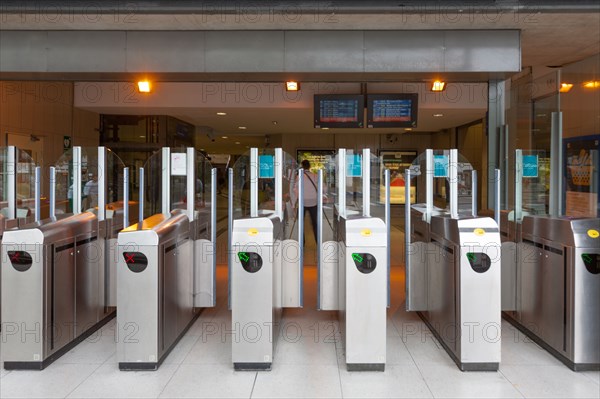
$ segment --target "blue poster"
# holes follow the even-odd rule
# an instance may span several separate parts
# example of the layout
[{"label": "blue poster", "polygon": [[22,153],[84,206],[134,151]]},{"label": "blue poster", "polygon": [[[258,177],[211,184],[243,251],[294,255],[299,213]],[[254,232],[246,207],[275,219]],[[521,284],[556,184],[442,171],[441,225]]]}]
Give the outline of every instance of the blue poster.
[{"label": "blue poster", "polygon": [[346,155],[346,165],[347,177],[362,177],[362,171],[361,154],[352,154],[350,155]]},{"label": "blue poster", "polygon": [[523,178],[538,178],[538,155],[523,155],[522,159],[523,161]]},{"label": "blue poster", "polygon": [[448,177],[448,173],[449,159],[447,155],[434,155],[434,177],[438,178],[443,177]]},{"label": "blue poster", "polygon": [[259,155],[259,178],[274,178],[274,155]]}]

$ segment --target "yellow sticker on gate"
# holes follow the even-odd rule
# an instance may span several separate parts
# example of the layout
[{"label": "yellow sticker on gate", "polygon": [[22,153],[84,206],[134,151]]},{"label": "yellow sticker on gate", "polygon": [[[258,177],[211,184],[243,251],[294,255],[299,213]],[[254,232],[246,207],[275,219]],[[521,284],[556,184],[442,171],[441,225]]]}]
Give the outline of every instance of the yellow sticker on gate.
[{"label": "yellow sticker on gate", "polygon": [[592,238],[598,238],[600,236],[600,232],[599,231],[594,229],[591,229],[587,231],[588,236]]},{"label": "yellow sticker on gate", "polygon": [[485,230],[481,228],[478,228],[474,229],[473,233],[478,236],[483,236],[485,234]]},{"label": "yellow sticker on gate", "polygon": [[360,234],[365,237],[370,237],[372,233],[370,229],[364,229],[362,230],[361,230]]},{"label": "yellow sticker on gate", "polygon": [[254,236],[258,235],[259,232],[258,231],[256,228],[249,228],[251,229],[247,230],[247,234],[250,236]]}]

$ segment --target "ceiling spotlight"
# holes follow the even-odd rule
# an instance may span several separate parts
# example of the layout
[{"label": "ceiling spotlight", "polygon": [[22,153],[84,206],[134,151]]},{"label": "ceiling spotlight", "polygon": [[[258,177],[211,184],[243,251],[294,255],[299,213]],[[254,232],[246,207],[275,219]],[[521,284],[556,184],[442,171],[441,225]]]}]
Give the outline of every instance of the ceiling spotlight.
[{"label": "ceiling spotlight", "polygon": [[300,89],[300,83],[295,81],[287,81],[286,84],[286,91],[299,91]]},{"label": "ceiling spotlight", "polygon": [[238,141],[236,141],[235,144],[237,145],[242,144]]},{"label": "ceiling spotlight", "polygon": [[445,116],[441,113],[437,113],[433,114],[433,117],[441,117]]},{"label": "ceiling spotlight", "polygon": [[245,126],[239,126],[238,129],[243,130],[247,129],[247,127]]},{"label": "ceiling spotlight", "polygon": [[568,83],[561,83],[559,90],[559,92],[563,93],[567,93],[568,92],[572,89],[573,85],[574,84]]},{"label": "ceiling spotlight", "polygon": [[442,81],[438,80],[437,80],[432,83],[431,91],[436,92],[440,92],[444,90],[446,85],[446,83]]},{"label": "ceiling spotlight", "polygon": [[592,89],[596,88],[600,88],[600,81],[589,81],[584,83],[583,82],[583,87],[588,88],[592,88]]},{"label": "ceiling spotlight", "polygon": [[406,128],[403,130],[408,131],[412,131],[412,128]]},{"label": "ceiling spotlight", "polygon": [[217,112],[216,115],[220,116],[224,116],[228,114],[225,112]]},{"label": "ceiling spotlight", "polygon": [[323,127],[320,129],[325,130],[329,130],[329,128],[327,127]]},{"label": "ceiling spotlight", "polygon": [[277,125],[278,123],[278,121],[274,120],[276,121],[272,121],[273,126],[274,125]]},{"label": "ceiling spotlight", "polygon": [[228,139],[228,136],[222,136],[222,139]]},{"label": "ceiling spotlight", "polygon": [[138,87],[138,91],[141,93],[148,93],[151,91],[150,86],[150,82],[146,80],[142,81],[138,81],[137,83]]}]

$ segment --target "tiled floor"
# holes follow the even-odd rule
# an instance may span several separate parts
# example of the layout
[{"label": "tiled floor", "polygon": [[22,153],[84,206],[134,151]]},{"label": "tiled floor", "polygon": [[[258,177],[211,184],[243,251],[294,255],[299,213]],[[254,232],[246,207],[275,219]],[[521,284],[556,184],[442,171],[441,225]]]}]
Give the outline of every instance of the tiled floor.
[{"label": "tiled floor", "polygon": [[[230,313],[227,309],[225,267],[219,270],[219,306],[215,309],[206,309],[159,369],[154,372],[122,372],[118,370],[115,353],[114,321],[103,327],[100,332],[81,344],[43,371],[0,371],[0,398],[26,397],[31,398],[61,397],[88,398],[133,397],[137,398],[272,397],[322,398],[327,397],[428,398],[432,397],[473,398],[600,398],[600,372],[572,372],[505,322],[502,327],[502,362],[499,372],[460,372],[426,327],[415,314],[405,312],[403,300],[403,269],[395,265],[392,278],[392,307],[388,310],[387,363],[385,372],[346,372],[344,353],[339,338],[335,313],[315,311],[316,274],[314,267],[306,267],[305,304],[304,309],[291,309],[284,312],[283,325],[287,327],[287,338],[278,340],[272,372],[234,372],[231,361],[231,335],[220,334],[230,327]],[[392,259],[400,259],[396,248]]]}]

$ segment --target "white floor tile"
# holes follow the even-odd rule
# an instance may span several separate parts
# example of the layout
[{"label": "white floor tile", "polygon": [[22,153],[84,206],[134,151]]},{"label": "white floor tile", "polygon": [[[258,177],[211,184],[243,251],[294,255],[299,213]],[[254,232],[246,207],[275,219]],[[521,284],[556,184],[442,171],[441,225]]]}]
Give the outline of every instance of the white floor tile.
[{"label": "white floor tile", "polygon": [[187,356],[190,351],[195,344],[200,338],[199,336],[187,335],[182,337],[175,347],[172,350],[162,364],[181,364]]},{"label": "white floor tile", "polygon": [[232,365],[184,365],[180,366],[162,393],[160,397],[169,398],[249,398],[251,393],[256,376],[256,372],[235,372]]},{"label": "white floor tile", "polygon": [[227,364],[233,367],[231,354],[232,352],[232,343],[230,335],[224,335],[217,333],[218,334],[200,336],[191,349],[183,361],[183,364]]},{"label": "white floor tile", "polygon": [[4,368],[0,368],[0,379],[4,377],[10,373],[12,371],[6,370]]},{"label": "white floor tile", "polygon": [[518,390],[499,372],[462,372],[455,366],[426,364],[418,366],[429,388],[436,398],[521,398],[522,396]]},{"label": "white floor tile", "polygon": [[281,339],[277,342],[273,368],[281,364],[306,365],[332,365],[337,366],[337,359],[335,345],[334,343],[328,343],[316,342],[310,337],[302,338],[296,341],[292,340]]},{"label": "white floor tile", "polygon": [[341,398],[341,391],[338,366],[287,365],[280,364],[269,372],[259,372],[257,376],[253,391],[252,398]]},{"label": "white floor tile", "polygon": [[414,336],[408,336],[404,338],[404,343],[412,358],[418,366],[430,364],[457,367],[450,356],[436,339],[429,333],[424,333]]},{"label": "white floor tile", "polygon": [[163,390],[175,372],[178,366],[176,365],[163,364],[157,371],[143,371],[139,372],[131,371],[120,371],[115,363],[106,363],[97,370],[86,380],[73,391],[69,396],[73,398],[156,398]]},{"label": "white floor tile", "polygon": [[64,398],[95,371],[100,366],[91,364],[53,364],[41,371],[25,371],[15,370],[3,377],[0,383],[0,398]]},{"label": "white floor tile", "polygon": [[415,363],[409,351],[401,337],[389,337],[388,335],[386,343],[386,363],[392,365],[410,365],[416,367]]},{"label": "white floor tile", "polygon": [[584,371],[579,373],[589,378],[593,381],[600,385],[600,371]]},{"label": "white floor tile", "polygon": [[503,338],[501,348],[501,363],[505,365],[553,365],[558,366],[563,364],[547,351],[528,339],[528,338],[521,335],[521,339],[513,337]]},{"label": "white floor tile", "polygon": [[432,395],[421,375],[417,368],[413,366],[393,365],[387,364],[384,372],[347,372],[344,366],[340,372],[343,397],[356,398],[431,398]]},{"label": "white floor tile", "polygon": [[82,342],[58,359],[57,359],[56,363],[90,364],[102,364],[108,360],[116,351],[116,344],[114,335],[114,331],[108,330],[100,330]]},{"label": "white floor tile", "polygon": [[527,398],[596,398],[600,397],[600,389],[597,383],[585,376],[572,371],[563,365],[556,366],[548,365],[501,365],[501,373]]}]

